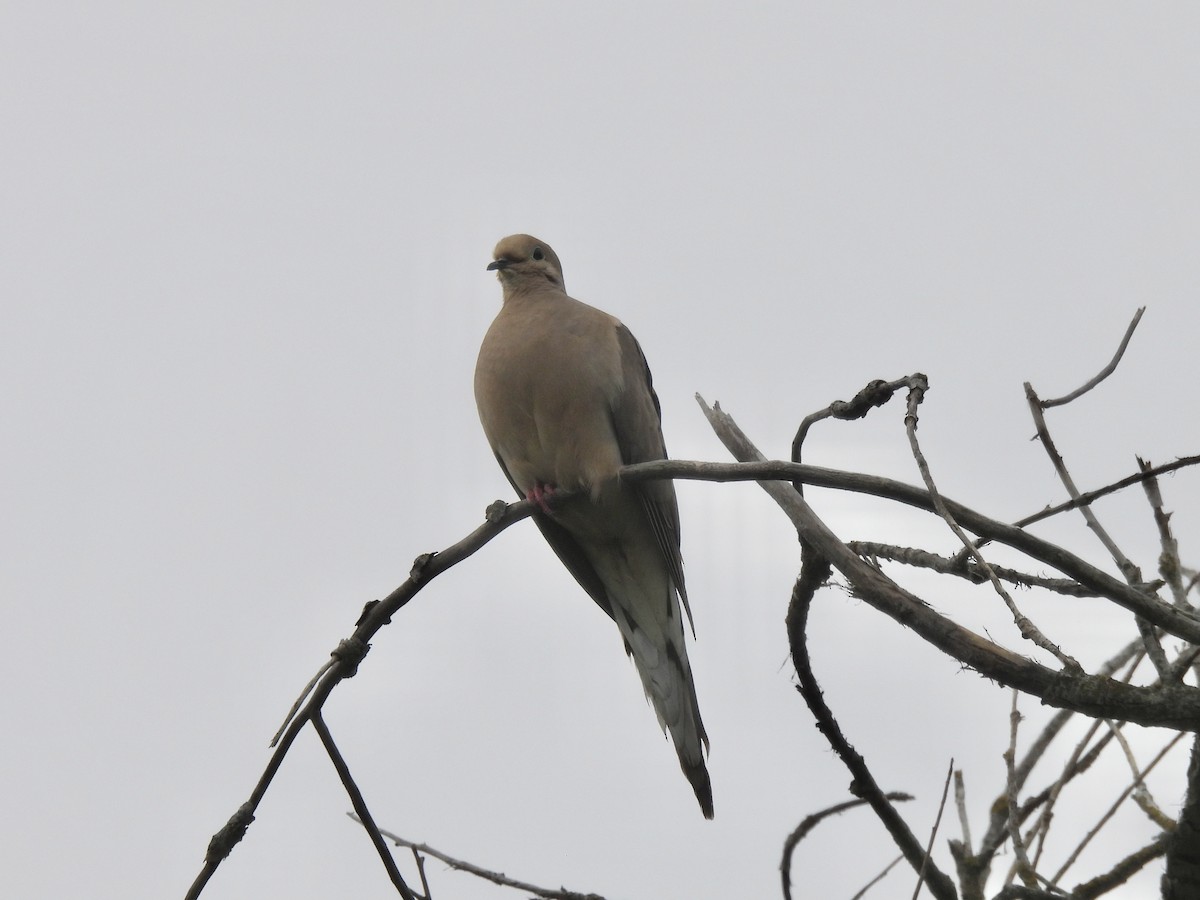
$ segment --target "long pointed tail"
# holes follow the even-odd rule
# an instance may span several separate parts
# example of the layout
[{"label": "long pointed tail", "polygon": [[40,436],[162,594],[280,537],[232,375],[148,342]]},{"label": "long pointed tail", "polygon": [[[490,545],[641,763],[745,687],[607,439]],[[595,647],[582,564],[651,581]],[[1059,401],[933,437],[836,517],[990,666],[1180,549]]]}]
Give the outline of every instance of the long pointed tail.
[{"label": "long pointed tail", "polygon": [[708,739],[701,719],[681,625],[674,640],[668,639],[658,646],[647,633],[635,627],[625,636],[627,649],[633,658],[647,696],[656,713],[661,725],[673,741],[681,768],[691,784],[705,818],[712,819],[714,815],[710,778],[705,763]]}]

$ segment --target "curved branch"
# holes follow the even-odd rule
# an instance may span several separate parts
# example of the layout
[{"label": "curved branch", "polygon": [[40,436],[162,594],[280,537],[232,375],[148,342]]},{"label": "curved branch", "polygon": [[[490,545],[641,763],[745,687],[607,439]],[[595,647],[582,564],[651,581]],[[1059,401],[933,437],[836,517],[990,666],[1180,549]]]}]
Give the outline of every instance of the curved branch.
[{"label": "curved branch", "polygon": [[[894,500],[932,513],[934,507],[925,489],[890,479],[814,466],[767,460],[754,448],[753,453],[743,451],[754,446],[738,430],[742,445],[736,439],[731,450],[740,463],[706,463],[676,460],[663,460],[627,466],[621,470],[621,477],[633,480],[647,478],[670,478],[679,480],[730,481],[757,481],[789,515],[788,487],[780,482],[800,481],[806,484],[867,494]],[[1106,597],[1167,631],[1192,643],[1200,643],[1200,618],[1111,576],[1075,555],[1018,527],[989,518],[944,496],[943,501],[959,523],[968,530],[991,540],[1006,544],[1072,577],[1086,588]],[[714,417],[721,417],[718,427],[738,427],[717,407],[714,411],[704,407]],[[809,510],[799,514],[802,518],[815,515]]]},{"label": "curved branch", "polygon": [[[351,637],[341,642],[331,654],[335,661],[322,672],[315,686],[306,687],[307,700],[276,737],[275,749],[250,797],[211,841],[203,866],[186,895],[186,900],[197,898],[222,861],[242,838],[290,747],[302,728],[318,715],[328,697],[339,682],[354,675],[363,656],[369,650],[371,638],[433,578],[470,556],[509,526],[533,514],[534,506],[529,500],[511,504],[497,501],[488,507],[485,522],[465,538],[438,553],[423,554],[414,562],[408,579],[382,600],[368,604]],[[570,496],[565,493],[550,500],[553,505],[569,501]],[[412,897],[411,892],[402,896]]]},{"label": "curved branch", "polygon": [[[1091,675],[1064,675],[1007,650],[942,616],[853,553],[787,483],[796,480],[887,496],[928,511],[931,505],[926,491],[890,480],[789,463],[766,462],[732,420],[718,409],[710,409],[698,398],[716,432],[736,458],[757,463],[753,465],[698,464],[661,461],[624,468],[622,478],[666,477],[714,480],[756,480],[788,515],[802,540],[837,567],[866,602],[919,633],[923,639],[986,676],[1036,696],[1051,705],[1097,716],[1186,730],[1200,730],[1200,689],[1177,685],[1142,688]],[[1059,547],[1016,528],[985,517],[964,506],[942,498],[962,526],[1013,546],[1065,573],[1175,634],[1200,643],[1200,619],[1119,581]]]},{"label": "curved branch", "polygon": [[[957,900],[957,893],[952,882],[929,858],[925,850],[875,780],[864,759],[847,741],[827,704],[812,671],[806,644],[806,626],[808,613],[815,590],[826,580],[830,571],[829,561],[807,552],[800,575],[796,582],[787,613],[786,624],[792,658],[799,680],[797,687],[814,716],[818,728],[853,776],[853,792],[869,803],[914,871],[921,874],[934,896],[943,900]],[[790,872],[786,868],[782,872],[784,896],[790,898]]]}]

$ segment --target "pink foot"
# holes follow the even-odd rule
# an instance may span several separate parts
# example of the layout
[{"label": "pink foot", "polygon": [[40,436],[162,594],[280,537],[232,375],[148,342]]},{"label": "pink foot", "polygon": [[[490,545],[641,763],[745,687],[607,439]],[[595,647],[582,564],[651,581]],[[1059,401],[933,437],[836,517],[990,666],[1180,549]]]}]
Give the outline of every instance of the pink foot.
[{"label": "pink foot", "polygon": [[552,497],[556,489],[554,485],[545,484],[537,482],[531,490],[526,493],[526,498],[538,505],[543,512],[548,515],[552,515],[552,512],[547,503],[548,498]]}]

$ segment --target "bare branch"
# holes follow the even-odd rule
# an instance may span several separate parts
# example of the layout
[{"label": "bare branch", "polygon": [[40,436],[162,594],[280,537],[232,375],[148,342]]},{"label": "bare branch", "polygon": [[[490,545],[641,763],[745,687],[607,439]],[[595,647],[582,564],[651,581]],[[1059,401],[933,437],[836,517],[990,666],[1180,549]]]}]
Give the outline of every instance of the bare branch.
[{"label": "bare branch", "polygon": [[[363,613],[352,636],[339,644],[332,653],[335,664],[324,666],[315,687],[306,688],[301,697],[309,696],[299,713],[292,715],[281,736],[276,734],[274,751],[250,797],[226,825],[214,837],[202,868],[185,896],[185,900],[197,898],[233,845],[240,841],[295,739],[301,730],[322,707],[326,699],[340,681],[353,676],[375,633],[391,620],[391,616],[411,600],[432,579],[472,554],[509,526],[533,514],[534,506],[528,500],[509,505],[499,500],[488,508],[485,522],[468,536],[439,553],[421,555],[414,563],[408,579],[384,599],[370,604]],[[552,498],[552,505],[570,500],[570,494]]]},{"label": "bare branch", "polygon": [[1007,827],[1009,839],[1014,851],[1015,859],[1012,871],[1006,883],[1010,882],[1013,873],[1018,874],[1025,885],[1032,888],[1037,886],[1034,870],[1027,855],[1024,841],[1021,836],[1018,812],[1020,808],[1015,773],[1015,764],[1018,729],[1022,717],[1018,709],[1018,692],[1013,689],[1010,716],[1010,739],[1009,746],[1003,755],[1007,772],[1006,785]]},{"label": "bare branch", "polygon": [[[917,548],[901,547],[876,542],[850,541],[846,544],[859,555],[870,560],[888,560],[962,578],[974,584],[981,584],[989,579],[978,569],[970,556],[959,553],[950,558]],[[1040,587],[1062,595],[1080,597],[1099,597],[1098,593],[1080,585],[1075,580],[1050,578],[1033,575],[992,563],[991,568],[1000,579],[1021,587]]]},{"label": "bare branch", "polygon": [[851,897],[850,900],[861,900],[871,888],[882,881],[886,876],[896,865],[904,860],[903,854],[896,857],[880,872]]},{"label": "bare branch", "polygon": [[1186,799],[1174,833],[1167,841],[1165,873],[1162,880],[1162,900],[1194,900],[1200,885],[1200,736],[1194,737],[1187,773],[1187,786]]},{"label": "bare branch", "polygon": [[[791,900],[791,880],[790,876],[793,855],[797,846],[819,824],[825,819],[854,808],[866,805],[867,801],[863,799],[855,799],[828,807],[804,818],[785,840],[780,867],[783,897],[787,900]],[[884,796],[891,802],[902,802],[914,799],[911,795],[900,792],[889,792]],[[863,889],[860,894],[878,879],[877,877]],[[883,874],[891,868],[890,864]]]},{"label": "bare branch", "polygon": [[791,459],[795,463],[801,462],[802,447],[811,426],[817,422],[827,418],[849,421],[865,417],[873,409],[879,407],[888,402],[899,387],[910,386],[914,379],[925,380],[925,375],[917,374],[889,382],[875,380],[869,383],[850,401],[833,401],[828,407],[805,417],[798,429],[793,441]]},{"label": "bare branch", "polygon": [[955,803],[959,818],[962,835],[962,846],[968,855],[973,853],[970,827],[966,804],[965,783],[962,771],[958,770],[954,772],[955,795]]},{"label": "bare branch", "polygon": [[[1068,402],[1089,390],[1114,371],[1144,310],[1144,306],[1137,311],[1112,361],[1098,376],[1078,390],[1056,401],[1041,401],[1029,381],[1024,384],[1027,399],[1039,438],[1063,484],[1072,499],[1079,500],[1080,493],[1049,433],[1044,414],[1046,408]],[[1087,504],[1079,507],[1087,525],[1106,548],[1130,584],[1140,583],[1142,579],[1140,570],[1119,548]],[[1140,617],[1137,623],[1149,657],[1162,678],[1170,672],[1165,653],[1151,624]]]},{"label": "bare branch", "polygon": [[[1200,721],[1200,690],[1180,685],[1159,687],[1152,691],[1093,676],[1065,676],[1020,657],[945,618],[854,554],[789,485],[762,479],[773,477],[843,487],[891,496],[918,507],[928,508],[928,492],[885,479],[860,477],[807,466],[776,462],[734,466],[680,464],[672,460],[625,467],[621,477],[671,476],[676,477],[719,476],[717,480],[756,480],[786,513],[800,535],[834,563],[861,597],[955,658],[997,680],[1042,698],[1049,704],[1095,715],[1169,727],[1190,728]],[[1134,589],[1050,543],[1011,526],[996,522],[944,498],[957,520],[971,530],[998,539],[1060,569],[1123,605],[1131,605],[1174,633],[1184,633],[1200,638],[1200,619]],[[753,460],[762,457],[727,414],[704,407],[714,428],[735,456]]]},{"label": "bare branch", "polygon": [[[1069,471],[1050,434],[1043,413],[1044,404],[1039,398],[1031,384],[1027,381],[1024,386],[1028,404],[1035,423],[1037,434],[1060,480],[1073,500],[1079,500],[1080,493]],[[1079,509],[1089,527],[1097,536],[1130,583],[1136,583],[1141,581],[1140,573],[1137,568],[1123,553],[1100,523],[1088,505],[1079,505]]]},{"label": "bare branch", "polygon": [[[800,575],[796,582],[788,609],[786,624],[792,658],[798,677],[798,689],[813,715],[819,729],[852,775],[855,792],[870,804],[873,810],[913,869],[920,873],[924,867],[931,893],[940,900],[957,900],[957,894],[951,881],[928,857],[906,823],[879,787],[862,756],[848,743],[825,700],[811,668],[805,633],[808,613],[814,593],[827,577],[830,570],[828,562],[814,553],[806,552]],[[785,871],[785,897],[789,876]]]},{"label": "bare branch", "polygon": [[928,385],[922,384],[914,386],[910,392],[905,423],[911,449],[935,510],[946,523],[1007,606],[1022,637],[1051,654],[1070,672],[1079,673],[1083,671],[1079,663],[1045,635],[1017,606],[997,575],[974,542],[969,539],[942,500],[917,437],[917,408]]},{"label": "bare branch", "polygon": [[[381,830],[381,834],[397,846],[408,848],[439,860],[455,870],[462,871],[503,887],[507,887],[530,893],[544,900],[606,900],[602,895],[572,891],[565,888],[546,888],[506,876],[502,873],[489,870],[472,863],[453,857],[426,844],[411,841],[386,830]],[[351,813],[346,813],[350,818],[359,821],[358,817]]]},{"label": "bare branch", "polygon": [[920,893],[921,887],[925,880],[926,867],[931,861],[932,847],[937,834],[945,807],[951,780],[954,770],[954,761],[951,759],[947,772],[934,824],[931,829],[928,841],[925,848],[925,857],[918,875],[918,880],[912,896],[912,900],[917,900]]},{"label": "bare branch", "polygon": [[1011,523],[1018,527],[1025,527],[1067,511],[1091,504],[1096,500],[1125,488],[1144,481],[1148,478],[1171,473],[1179,469],[1200,464],[1200,454],[1178,458],[1170,463],[1155,467],[1145,472],[1133,474],[1103,487],[1090,491],[1081,493],[1078,497],[1057,505],[1051,506]]},{"label": "bare branch", "polygon": [[1187,606],[1187,591],[1183,582],[1182,568],[1179,553],[1179,546],[1170,524],[1171,514],[1165,511],[1163,500],[1157,477],[1151,473],[1152,467],[1148,462],[1138,457],[1137,462],[1140,472],[1147,476],[1142,485],[1151,508],[1160,539],[1161,551],[1159,559],[1159,573],[1170,588],[1176,605]]},{"label": "bare branch", "polygon": [[310,720],[329,756],[355,809],[356,817],[366,830],[393,884],[403,900],[417,900],[404,881],[366,805],[365,801],[320,712],[315,710],[311,715]]},{"label": "bare branch", "polygon": [[1139,307],[1136,312],[1125,333],[1113,358],[1096,376],[1079,388],[1062,397],[1041,402],[1042,409],[1046,409],[1065,404],[1071,402],[1094,388],[1114,372],[1121,359],[1140,320],[1145,311],[1145,307]]},{"label": "bare branch", "polygon": [[1150,862],[1164,855],[1169,841],[1169,835],[1161,835],[1148,844],[1121,860],[1108,871],[1102,875],[1076,886],[1070,893],[1071,900],[1092,900],[1112,891],[1123,884]]},{"label": "bare branch", "polygon": [[[818,522],[808,505],[792,502],[795,492],[777,482],[799,482],[882,497],[932,512],[932,503],[926,490],[891,479],[787,462],[766,460],[719,405],[712,410],[698,398],[718,435],[741,464],[664,460],[625,466],[620,477],[632,480],[655,478],[714,481],[757,481],[793,521]],[[943,500],[958,522],[969,531],[1015,548],[1079,581],[1084,586],[1151,621],[1155,625],[1193,643],[1200,643],[1200,618],[1186,610],[1181,610],[1140,589],[1118,580],[1075,555],[1016,526],[994,520],[944,496]],[[843,543],[827,531],[828,537],[858,561],[851,568],[866,567]]]},{"label": "bare branch", "polygon": [[1120,805],[1132,792],[1143,776],[1150,773],[1174,746],[1185,736],[1186,732],[1179,732],[1160,750],[1143,771],[1130,785],[1126,786],[1093,828],[1087,833],[1050,881],[1051,885],[1058,884],[1066,872],[1075,862],[1080,854],[1112,817]]}]

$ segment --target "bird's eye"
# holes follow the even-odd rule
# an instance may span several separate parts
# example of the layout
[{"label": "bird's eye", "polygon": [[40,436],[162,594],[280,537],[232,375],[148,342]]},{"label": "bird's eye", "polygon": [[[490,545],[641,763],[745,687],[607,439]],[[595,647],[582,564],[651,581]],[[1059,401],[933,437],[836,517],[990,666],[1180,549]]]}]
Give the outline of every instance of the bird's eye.
[{"label": "bird's eye", "polygon": [[532,252],[532,258],[535,260],[542,260],[544,257],[544,253],[541,247],[535,247]]}]

